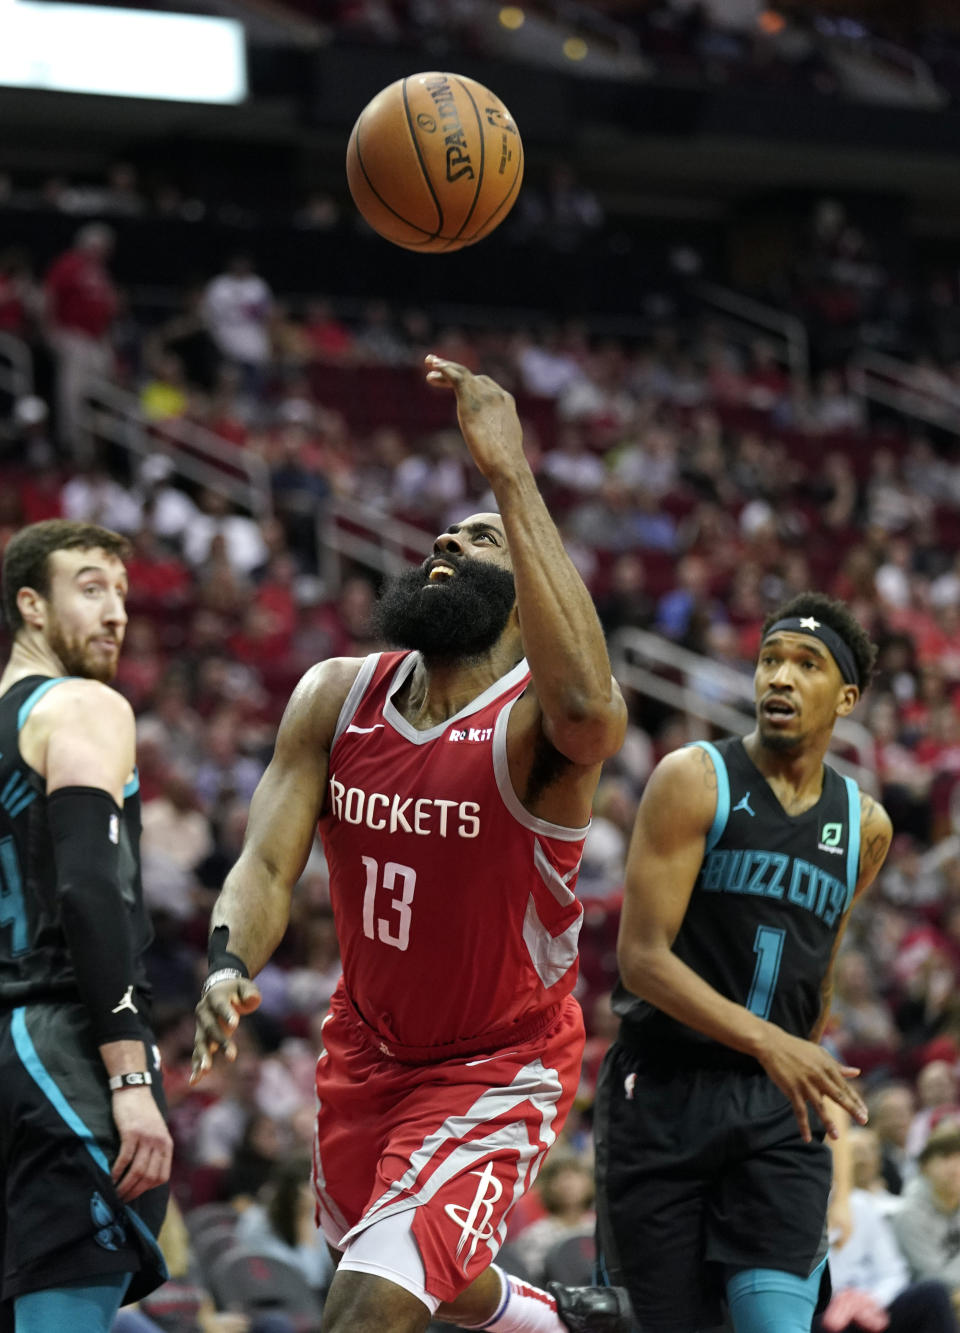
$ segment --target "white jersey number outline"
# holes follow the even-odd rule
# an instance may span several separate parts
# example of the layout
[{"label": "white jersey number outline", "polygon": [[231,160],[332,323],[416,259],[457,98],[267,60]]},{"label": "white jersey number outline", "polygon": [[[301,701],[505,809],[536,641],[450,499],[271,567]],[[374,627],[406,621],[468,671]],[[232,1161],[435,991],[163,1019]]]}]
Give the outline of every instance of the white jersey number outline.
[{"label": "white jersey number outline", "polygon": [[416,871],[411,867],[391,861],[383,865],[382,888],[390,894],[399,888],[400,897],[391,898],[390,909],[397,913],[396,931],[391,930],[391,922],[383,916],[375,920],[375,898],[381,879],[379,863],[373,857],[363,856],[361,860],[366,872],[366,883],[363,901],[363,928],[365,936],[371,939],[377,939],[402,951],[408,949],[412,914],[410,905],[413,901],[416,882]]}]

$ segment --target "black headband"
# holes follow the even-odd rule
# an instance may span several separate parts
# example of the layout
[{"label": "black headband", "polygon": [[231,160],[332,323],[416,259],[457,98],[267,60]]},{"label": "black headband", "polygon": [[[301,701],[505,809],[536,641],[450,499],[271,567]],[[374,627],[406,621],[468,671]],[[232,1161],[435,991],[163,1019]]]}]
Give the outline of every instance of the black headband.
[{"label": "black headband", "polygon": [[860,686],[860,675],[853,652],[841,636],[828,625],[811,616],[783,618],[771,626],[764,636],[764,641],[778,631],[806,634],[818,639],[827,647],[835,661],[845,683]]}]

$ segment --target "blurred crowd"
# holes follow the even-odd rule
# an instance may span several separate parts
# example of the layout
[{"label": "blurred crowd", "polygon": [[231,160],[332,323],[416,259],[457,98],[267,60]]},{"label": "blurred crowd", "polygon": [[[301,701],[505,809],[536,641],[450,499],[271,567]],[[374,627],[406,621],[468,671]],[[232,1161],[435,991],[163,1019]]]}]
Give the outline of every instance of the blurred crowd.
[{"label": "blurred crowd", "polygon": [[[268,760],[280,712],[299,674],[322,657],[377,650],[370,614],[381,572],[347,561],[332,579],[316,524],[342,501],[361,506],[373,530],[400,519],[422,533],[422,555],[447,523],[491,503],[452,423],[449,402],[423,386],[422,355],[433,350],[495,377],[517,396],[529,459],[609,634],[644,628],[704,657],[701,692],[724,697],[708,664],[721,662],[748,680],[763,618],[776,603],[810,586],[846,599],[880,645],[879,679],[857,713],[874,738],[877,787],[898,831],[888,863],[852,925],[839,963],[830,1039],[862,1075],[875,1105],[874,1128],[890,1194],[949,1193],[936,1172],[960,1171],[960,1138],[924,1157],[928,1134],[960,1111],[960,554],[960,457],[948,429],[874,411],[856,390],[846,360],[874,323],[872,305],[850,307],[837,293],[869,290],[841,242],[850,221],[820,218],[804,260],[819,279],[798,285],[838,342],[805,379],[785,365],[783,349],[761,335],[743,341],[702,309],[666,313],[642,336],[609,336],[578,321],[496,327],[480,322],[444,323],[425,310],[311,298],[280,300],[249,254],[237,253],[162,319],[143,317],[112,278],[113,232],[102,220],[84,223],[73,245],[35,277],[29,255],[0,260],[0,327],[30,348],[41,392],[8,395],[0,433],[0,547],[20,524],[58,515],[100,522],[130,535],[130,621],[117,684],[138,713],[144,889],[156,929],[150,969],[176,1149],[174,1191],[188,1222],[180,1243],[200,1246],[200,1208],[212,1224],[249,1227],[261,1246],[285,1245],[314,1293],[330,1276],[312,1236],[303,1186],[313,1123],[313,1072],[326,1005],[340,973],[324,860],[317,846],[295,896],[290,931],[260,979],[264,1005],[241,1030],[239,1058],[193,1090],[187,1078],[210,906],[242,843],[249,798]],[[578,886],[585,901],[580,992],[590,1034],[581,1095],[561,1149],[510,1235],[517,1263],[535,1279],[589,1262],[591,1088],[614,1026],[610,1009],[620,876],[637,800],[654,762],[705,725],[627,689],[632,721],[626,746],[604,771]],[[192,423],[263,463],[270,489],[261,511],[247,511],[179,474],[169,443],[175,423]],[[936,371],[941,397],[960,396],[957,293],[908,292],[919,385]],[[143,459],[100,437],[84,402],[102,378],[131,394],[151,445]],[[232,1333],[251,1324],[218,1324],[200,1292],[191,1308],[194,1325]],[[906,1242],[904,1278],[928,1276]],[[180,1315],[154,1309],[159,1327],[189,1328]],[[880,1107],[900,1108],[888,1134]]]},{"label": "blurred crowd", "polygon": [[[477,52],[539,63],[547,61],[552,29],[557,48],[567,34],[577,34],[583,45],[567,63],[583,62],[585,72],[598,72],[588,61],[591,50],[637,60],[637,72],[647,79],[763,89],[895,105],[945,106],[960,96],[960,44],[955,17],[948,4],[908,10],[903,6],[787,0],[609,0],[601,3],[556,5],[538,2],[513,7],[513,18],[505,23],[484,0],[461,0],[449,5],[432,0],[339,0],[327,25],[337,39],[393,44],[422,44],[438,52]],[[520,38],[523,27],[536,25],[542,49],[539,55]],[[309,14],[309,0],[285,0],[289,8]]]}]

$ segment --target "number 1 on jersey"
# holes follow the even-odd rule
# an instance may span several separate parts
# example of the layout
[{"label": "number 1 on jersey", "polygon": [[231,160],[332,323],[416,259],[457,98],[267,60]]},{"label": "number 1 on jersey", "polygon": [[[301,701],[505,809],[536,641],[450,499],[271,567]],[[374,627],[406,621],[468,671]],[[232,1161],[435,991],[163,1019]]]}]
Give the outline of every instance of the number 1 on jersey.
[{"label": "number 1 on jersey", "polygon": [[411,918],[411,903],[415,893],[416,872],[413,868],[390,861],[383,866],[382,887],[388,893],[395,892],[399,884],[399,897],[391,898],[390,907],[397,915],[395,932],[391,930],[391,922],[383,917],[375,918],[375,897],[381,880],[379,863],[373,857],[363,856],[362,860],[366,873],[366,883],[363,901],[363,928],[365,936],[371,939],[377,939],[402,951],[408,949]]},{"label": "number 1 on jersey", "polygon": [[0,926],[12,926],[10,956],[17,957],[26,952],[29,946],[27,921],[21,876],[15,843],[12,837],[0,838]]},{"label": "number 1 on jersey", "polygon": [[757,960],[746,1006],[752,1013],[765,1020],[769,1018],[774,993],[780,969],[785,935],[785,929],[761,925],[757,929],[753,947]]}]

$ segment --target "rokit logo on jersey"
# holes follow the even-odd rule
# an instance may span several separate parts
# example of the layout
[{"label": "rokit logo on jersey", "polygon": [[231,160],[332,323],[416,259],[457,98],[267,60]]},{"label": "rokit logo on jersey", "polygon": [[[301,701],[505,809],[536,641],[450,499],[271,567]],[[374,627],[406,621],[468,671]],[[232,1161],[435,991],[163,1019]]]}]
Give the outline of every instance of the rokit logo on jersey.
[{"label": "rokit logo on jersey", "polygon": [[830,854],[839,855],[844,854],[845,848],[839,844],[843,833],[843,823],[825,823],[821,831],[817,849]]},{"label": "rokit logo on jersey", "polygon": [[424,836],[477,838],[480,831],[480,806],[477,802],[442,799],[403,797],[399,794],[369,793],[358,787],[347,787],[332,774],[329,783],[331,813],[339,821],[380,831],[403,832]]},{"label": "rokit logo on jersey", "polygon": [[471,728],[464,729],[452,729],[447,736],[450,742],[485,742],[491,740],[493,733],[493,728]]}]

